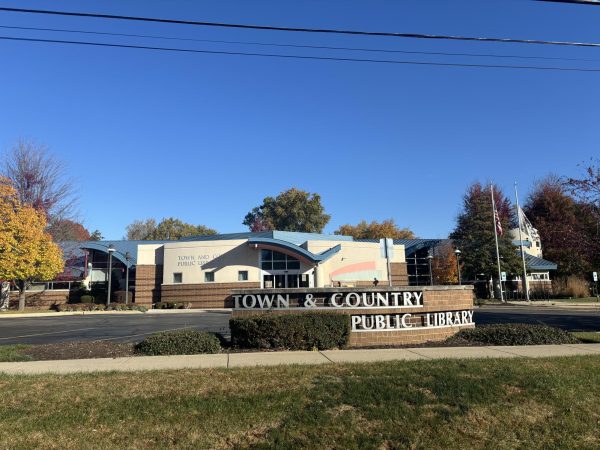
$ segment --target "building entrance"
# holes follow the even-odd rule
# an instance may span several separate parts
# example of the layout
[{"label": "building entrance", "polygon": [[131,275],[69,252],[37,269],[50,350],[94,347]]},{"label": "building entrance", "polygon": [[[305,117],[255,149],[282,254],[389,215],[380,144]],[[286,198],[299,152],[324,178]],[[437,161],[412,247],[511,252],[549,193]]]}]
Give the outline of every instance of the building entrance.
[{"label": "building entrance", "polygon": [[294,274],[286,273],[276,274],[263,274],[263,288],[293,288],[310,287],[310,274],[292,273]]}]

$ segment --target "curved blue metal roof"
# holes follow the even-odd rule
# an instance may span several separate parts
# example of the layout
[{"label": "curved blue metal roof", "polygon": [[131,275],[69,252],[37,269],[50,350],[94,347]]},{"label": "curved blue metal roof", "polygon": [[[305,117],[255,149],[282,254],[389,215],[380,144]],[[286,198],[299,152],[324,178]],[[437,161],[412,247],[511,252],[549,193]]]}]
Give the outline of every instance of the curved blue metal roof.
[{"label": "curved blue metal roof", "polygon": [[340,251],[341,245],[339,244],[324,252],[319,254],[315,254],[303,248],[284,240],[264,237],[252,237],[248,239],[248,245],[264,245],[272,247],[276,247],[300,257],[302,259],[307,260],[314,264],[317,264],[328,259],[333,255]]}]

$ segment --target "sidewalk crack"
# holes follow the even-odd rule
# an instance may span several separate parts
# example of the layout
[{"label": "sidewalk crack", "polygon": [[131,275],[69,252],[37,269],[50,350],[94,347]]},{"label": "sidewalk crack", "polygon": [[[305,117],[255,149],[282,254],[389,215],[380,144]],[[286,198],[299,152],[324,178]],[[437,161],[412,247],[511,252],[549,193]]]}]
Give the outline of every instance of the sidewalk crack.
[{"label": "sidewalk crack", "polygon": [[424,358],[429,359],[435,359],[431,357],[417,352],[416,349],[412,349],[408,348],[404,350],[406,350],[409,352]]},{"label": "sidewalk crack", "polygon": [[335,363],[336,362],[332,360],[326,355],[321,351],[319,351],[320,354],[331,363]]},{"label": "sidewalk crack", "polygon": [[486,349],[499,352],[508,354],[514,356],[523,358],[527,358],[525,356],[505,350],[502,350],[497,348],[493,348],[489,346],[485,346]]}]

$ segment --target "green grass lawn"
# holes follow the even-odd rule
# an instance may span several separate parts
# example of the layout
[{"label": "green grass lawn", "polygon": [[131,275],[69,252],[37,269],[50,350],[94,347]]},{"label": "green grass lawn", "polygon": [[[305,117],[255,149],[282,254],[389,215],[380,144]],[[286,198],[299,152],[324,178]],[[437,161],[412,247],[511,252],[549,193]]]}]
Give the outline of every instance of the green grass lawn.
[{"label": "green grass lawn", "polygon": [[0,362],[5,362],[28,361],[32,359],[29,356],[20,354],[20,351],[25,349],[29,347],[28,345],[0,345]]},{"label": "green grass lawn", "polygon": [[548,302],[553,303],[551,302],[562,303],[600,303],[597,297],[588,297],[584,298],[580,298],[562,299],[538,300],[532,300],[535,302]]},{"label": "green grass lawn", "polygon": [[600,448],[600,355],[547,359],[510,359],[392,362],[356,365],[300,366],[48,376],[0,376],[0,448],[95,449],[118,448],[324,448],[357,449],[422,448],[426,449],[467,448]]},{"label": "green grass lawn", "polygon": [[573,332],[572,334],[584,343],[600,343],[600,332]]}]

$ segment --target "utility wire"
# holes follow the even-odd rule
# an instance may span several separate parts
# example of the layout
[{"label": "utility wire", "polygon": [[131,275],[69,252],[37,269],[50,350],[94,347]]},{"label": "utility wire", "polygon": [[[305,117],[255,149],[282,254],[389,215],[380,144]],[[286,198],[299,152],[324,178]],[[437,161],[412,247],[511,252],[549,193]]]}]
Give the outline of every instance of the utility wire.
[{"label": "utility wire", "polygon": [[588,5],[593,5],[600,6],[600,0],[535,0],[538,1],[552,2],[561,3],[581,4]]},{"label": "utility wire", "polygon": [[1,29],[10,29],[34,31],[45,31],[97,35],[110,36],[143,38],[195,42],[264,46],[317,49],[369,52],[411,54],[441,56],[487,57],[492,58],[531,59],[566,61],[600,62],[598,59],[591,59],[522,55],[471,53],[437,52],[382,49],[355,47],[342,47],[315,45],[283,44],[247,41],[215,40],[152,35],[105,32],[81,30],[48,28],[15,26],[0,25]]},{"label": "utility wire", "polygon": [[75,12],[17,8],[0,7],[0,11],[10,12],[92,18],[174,24],[245,29],[313,33],[341,34],[346,35],[371,36],[423,39],[469,41],[504,43],[510,43],[565,46],[588,47],[600,47],[600,43],[557,41],[534,40],[505,38],[496,38],[438,35],[414,33],[386,32],[379,32],[333,29],[288,27],[224,23],[216,22],[196,21],[130,16]]},{"label": "utility wire", "polygon": [[278,58],[291,59],[354,62],[408,65],[450,67],[481,68],[494,68],[549,71],[580,72],[586,72],[595,73],[600,72],[600,69],[588,68],[549,67],[539,66],[503,65],[430,62],[413,61],[365,59],[336,57],[294,55],[238,52],[174,48],[119,44],[115,44],[81,41],[62,40],[0,36],[0,40],[30,42],[62,44],[123,48],[173,52],[192,53],[222,55],[245,56]]}]

